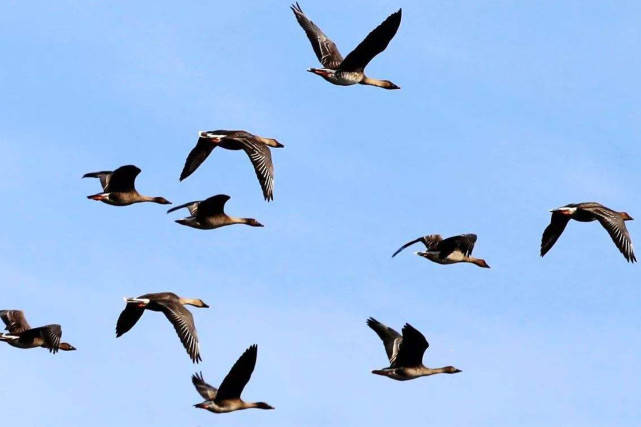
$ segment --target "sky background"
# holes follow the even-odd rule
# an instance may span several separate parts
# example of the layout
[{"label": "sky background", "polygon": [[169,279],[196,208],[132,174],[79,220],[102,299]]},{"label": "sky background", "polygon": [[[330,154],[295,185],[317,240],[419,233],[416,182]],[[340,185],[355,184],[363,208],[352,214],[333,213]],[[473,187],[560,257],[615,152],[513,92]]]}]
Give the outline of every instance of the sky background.
[{"label": "sky background", "polygon": [[[0,2],[0,158],[3,231],[0,235],[1,309],[23,309],[32,326],[61,323],[64,338],[79,350],[51,355],[45,350],[0,347],[2,421],[12,426],[258,425],[262,426],[385,425],[485,426],[638,426],[641,416],[641,333],[639,265],[627,264],[599,224],[572,223],[544,260],[538,256],[541,233],[549,222],[548,210],[571,202],[596,201],[640,219],[641,94],[641,4],[637,2],[564,1],[302,1],[303,10],[347,54],[367,33],[401,6],[403,22],[387,50],[368,65],[368,75],[394,81],[402,90],[334,86],[304,70],[319,63],[285,1],[235,2],[7,1]],[[113,207],[84,198],[99,191],[98,180],[80,179],[85,172],[110,169],[133,163],[143,169],[135,184],[142,194],[162,195],[176,204],[228,193],[227,214],[257,218],[265,227],[232,226],[208,232],[174,224],[186,211],[166,216],[167,206],[153,204]],[[218,150],[184,183],[177,179],[199,130],[242,129],[281,141],[286,148],[272,150],[276,173],[274,203],[265,203],[250,163],[243,153]],[[164,315],[148,312],[130,332],[116,340],[114,329],[125,298],[162,290],[205,300],[211,309],[192,308],[204,362],[193,366]],[[369,373],[388,364],[381,341],[364,323],[369,315],[398,330],[407,321],[424,333],[431,345],[423,358],[427,366],[455,365],[464,372],[397,382]],[[190,375],[199,370],[216,387],[242,352],[255,342],[259,347],[256,369],[242,396],[248,401],[263,400],[276,407],[275,411],[254,410],[218,415],[191,407],[202,400],[191,384]],[[478,233],[474,254],[493,266],[488,270],[469,265],[440,266],[413,255],[418,246],[389,258],[403,242],[427,234]],[[634,242],[641,246],[639,220],[626,223]]]}]

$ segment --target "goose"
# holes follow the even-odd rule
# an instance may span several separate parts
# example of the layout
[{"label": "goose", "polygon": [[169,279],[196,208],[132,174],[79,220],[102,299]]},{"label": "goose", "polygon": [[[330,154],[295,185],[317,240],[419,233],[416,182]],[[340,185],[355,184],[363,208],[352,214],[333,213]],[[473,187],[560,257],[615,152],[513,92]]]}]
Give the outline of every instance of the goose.
[{"label": "goose", "polygon": [[549,251],[561,235],[570,219],[582,222],[591,222],[597,220],[609,234],[614,243],[628,262],[636,262],[636,258],[634,252],[630,236],[624,221],[634,220],[627,212],[618,212],[610,209],[596,202],[582,202],[584,203],[568,204],[559,208],[550,210],[551,214],[551,221],[544,231],[542,237],[540,253],[541,258]]},{"label": "goose", "polygon": [[468,262],[483,268],[491,268],[485,260],[477,258],[471,256],[477,238],[476,234],[466,234],[454,236],[444,239],[439,234],[420,237],[405,244],[398,249],[392,256],[393,257],[407,247],[417,242],[422,242],[427,248],[427,252],[414,252],[418,255],[440,264],[450,264],[462,262]]},{"label": "goose", "polygon": [[180,182],[191,175],[204,161],[210,154],[214,148],[219,147],[231,150],[244,150],[252,162],[257,177],[261,186],[264,197],[267,201],[273,200],[274,170],[269,147],[281,148],[285,146],[275,139],[258,136],[243,130],[216,130],[214,131],[200,131],[197,143],[188,155],[183,169],[180,176]]},{"label": "goose", "polygon": [[191,215],[182,219],[175,220],[177,223],[202,230],[218,228],[224,226],[236,224],[244,224],[256,227],[263,227],[263,225],[253,218],[239,218],[226,215],[224,211],[224,205],[231,197],[222,193],[211,197],[203,201],[194,201],[169,209],[167,213],[175,211],[182,208],[187,208]]},{"label": "goose", "polygon": [[344,86],[359,84],[375,86],[387,89],[400,89],[400,87],[390,81],[371,78],[365,75],[364,69],[371,60],[385,49],[398,30],[401,20],[401,9],[391,15],[376,28],[351,52],[343,59],[335,43],[326,36],[319,27],[306,17],[299,4],[295,2],[291,8],[298,22],[305,32],[319,61],[324,68],[309,68],[308,71],[320,76],[332,84]]},{"label": "goose", "polygon": [[25,349],[39,347],[47,348],[52,353],[56,353],[58,350],[69,351],[77,350],[75,347],[65,342],[61,342],[62,330],[60,324],[51,324],[35,328],[31,328],[26,319],[23,312],[19,310],[0,310],[0,317],[6,325],[7,334],[0,333],[0,341],[5,341],[10,345],[19,348]]},{"label": "goose", "polygon": [[91,172],[83,175],[83,178],[99,178],[103,189],[103,192],[88,196],[86,198],[117,206],[126,206],[134,203],[147,202],[151,202],[161,204],[172,204],[168,200],[162,197],[152,197],[139,194],[135,188],[135,179],[142,170],[133,165],[126,165],[118,168],[114,171],[109,171]]},{"label": "goose", "polygon": [[256,364],[257,352],[257,345],[254,344],[247,349],[245,351],[235,363],[220,385],[217,389],[205,382],[202,373],[192,375],[192,382],[198,392],[206,401],[194,405],[195,407],[207,410],[216,413],[225,413],[239,410],[252,408],[267,409],[276,409],[265,402],[245,402],[239,397],[249,380]]},{"label": "goose", "polygon": [[153,311],[161,311],[173,325],[182,343],[193,362],[197,363],[202,360],[200,355],[198,339],[192,314],[183,306],[187,304],[197,307],[206,308],[210,307],[200,299],[184,298],[170,292],[162,292],[160,293],[151,293],[142,295],[136,298],[125,298],[126,306],[118,318],[116,328],[116,337],[120,337],[131,329],[141,317],[145,309]]},{"label": "goose", "polygon": [[378,370],[373,370],[372,373],[379,375],[386,376],[392,379],[402,381],[415,379],[420,377],[443,373],[452,374],[462,372],[462,371],[452,366],[447,366],[440,368],[431,369],[423,365],[422,361],[425,350],[430,346],[422,333],[417,330],[408,323],[405,324],[402,330],[402,336],[393,329],[379,322],[375,319],[371,317],[367,321],[367,325],[374,330],[383,342],[390,363],[389,367]]}]

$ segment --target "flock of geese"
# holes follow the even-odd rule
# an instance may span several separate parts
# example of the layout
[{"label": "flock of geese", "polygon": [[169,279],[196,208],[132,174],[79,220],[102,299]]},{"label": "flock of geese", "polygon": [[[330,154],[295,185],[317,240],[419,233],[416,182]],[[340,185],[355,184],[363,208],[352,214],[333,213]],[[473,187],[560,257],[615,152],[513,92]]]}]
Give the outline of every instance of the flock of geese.
[{"label": "flock of geese", "polygon": [[[390,89],[400,89],[397,85],[387,80],[379,80],[365,76],[364,69],[371,60],[385,49],[398,30],[401,20],[401,9],[392,14],[376,28],[351,52],[344,59],[335,44],[304,13],[297,2],[291,8],[296,19],[305,32],[318,59],[324,68],[310,68],[309,71],[336,85],[364,84]],[[266,201],[273,200],[274,172],[270,148],[285,147],[275,139],[262,137],[242,130],[199,131],[197,145],[189,152],[180,176],[181,181],[193,174],[216,147],[231,150],[243,150],[251,161]],[[132,329],[146,310],[162,312],[173,326],[183,346],[194,363],[201,362],[198,337],[193,317],[186,305],[202,308],[209,306],[200,299],[181,297],[171,292],[146,293],[134,298],[125,298],[126,305],[116,321],[116,337],[120,337]],[[403,327],[402,334],[370,317],[366,323],[382,340],[390,365],[371,373],[402,381],[442,373],[452,374],[462,372],[455,367],[429,368],[423,365],[423,356],[429,345],[424,335],[407,322]],[[539,255],[544,256],[556,242],[571,219],[581,222],[598,221],[610,235],[614,243],[628,262],[637,262],[625,221],[634,219],[627,213],[614,211],[596,202],[566,204],[552,211],[551,222],[544,230]],[[244,402],[240,396],[255,367],[258,349],[257,345],[251,345],[238,359],[217,389],[205,382],[202,373],[192,375],[192,382],[198,392],[205,400],[193,406],[217,413],[222,413],[251,408],[275,409],[265,402]],[[0,333],[0,340],[14,347],[25,349],[43,347],[52,352],[77,350],[71,344],[61,341],[62,327],[55,323],[32,329],[21,310],[2,310],[0,316],[8,333]],[[124,206],[144,202],[171,204],[165,197],[141,195],[135,188],[135,181],[141,170],[133,165],[125,165],[114,170],[87,173],[82,178],[98,178],[103,190],[87,198],[116,206]],[[438,233],[417,238],[401,246],[392,257],[415,243],[422,242],[427,250],[416,254],[438,264],[470,263],[483,268],[490,268],[486,260],[471,256],[477,237],[474,233],[442,238]],[[228,216],[223,209],[230,196],[218,194],[201,201],[191,201],[169,209],[168,213],[184,208],[188,209],[189,216],[175,221],[179,224],[203,230],[236,224],[263,227],[256,219]]]}]

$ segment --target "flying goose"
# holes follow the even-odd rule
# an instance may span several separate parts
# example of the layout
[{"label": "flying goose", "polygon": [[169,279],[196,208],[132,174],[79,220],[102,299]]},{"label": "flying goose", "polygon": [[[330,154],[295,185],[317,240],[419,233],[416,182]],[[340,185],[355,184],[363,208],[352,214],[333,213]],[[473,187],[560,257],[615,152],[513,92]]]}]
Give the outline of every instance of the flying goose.
[{"label": "flying goose", "polygon": [[59,350],[70,351],[76,350],[76,348],[65,342],[61,342],[62,331],[60,324],[52,324],[35,328],[31,328],[26,319],[23,312],[19,310],[0,310],[0,317],[6,325],[7,334],[0,333],[0,341],[4,341],[12,346],[25,349],[39,347],[47,348],[51,353],[55,353]]},{"label": "flying goose", "polygon": [[475,234],[467,234],[459,235],[443,239],[439,234],[420,237],[405,244],[398,249],[392,256],[393,257],[407,247],[417,242],[422,242],[427,248],[427,252],[416,252],[416,254],[439,264],[450,264],[462,262],[472,263],[480,267],[487,268],[491,268],[484,259],[475,258],[471,256],[477,237]]},{"label": "flying goose", "polygon": [[193,362],[197,363],[202,360],[199,351],[199,346],[197,334],[192,315],[184,306],[187,304],[197,307],[207,308],[210,307],[200,299],[182,298],[171,292],[164,292],[160,293],[151,293],[140,296],[136,298],[125,298],[126,306],[118,318],[116,328],[116,337],[119,337],[127,332],[133,327],[143,314],[145,309],[155,311],[162,311],[174,327],[182,343]]},{"label": "flying goose", "polygon": [[383,342],[390,363],[389,367],[378,370],[373,370],[372,373],[379,375],[386,376],[392,379],[402,381],[414,379],[419,377],[442,373],[454,374],[462,371],[452,366],[448,366],[433,369],[425,367],[422,362],[423,356],[425,351],[429,345],[423,334],[407,323],[405,325],[402,330],[402,336],[393,329],[379,322],[375,319],[371,317],[367,320],[367,325],[374,330]]},{"label": "flying goose", "polygon": [[624,222],[633,219],[628,213],[615,211],[595,202],[585,202],[576,204],[568,204],[559,208],[551,210],[552,214],[550,223],[543,232],[540,254],[542,258],[552,247],[561,235],[570,219],[573,219],[580,222],[591,222],[597,220],[604,227],[619,250],[628,262],[636,262],[636,258],[634,254],[633,247],[629,233]]},{"label": "flying goose", "polygon": [[213,387],[204,381],[202,374],[194,374],[192,377],[192,382],[201,396],[206,400],[193,406],[200,408],[216,413],[223,413],[252,408],[267,409],[273,409],[275,408],[264,402],[245,402],[240,397],[242,392],[250,378],[255,366],[257,355],[257,345],[254,344],[245,351],[235,363],[217,390]]},{"label": "flying goose", "polygon": [[273,200],[274,170],[269,147],[285,147],[275,139],[258,136],[242,130],[216,130],[214,131],[200,131],[196,146],[192,149],[187,158],[180,177],[180,182],[192,174],[209,155],[216,146],[230,150],[243,150],[249,156],[262,189],[265,200]]},{"label": "flying goose", "polygon": [[253,218],[239,218],[226,215],[224,211],[224,205],[231,198],[228,195],[221,194],[211,197],[203,201],[194,201],[169,209],[167,213],[175,211],[182,208],[186,208],[190,211],[190,216],[182,219],[175,220],[177,223],[199,229],[213,229],[224,226],[235,224],[244,224],[256,227],[263,227],[263,225]]},{"label": "flying goose", "polygon": [[305,32],[319,61],[323,65],[322,69],[312,68],[306,70],[322,77],[331,83],[344,86],[359,84],[376,86],[388,89],[401,89],[397,85],[387,80],[380,80],[367,77],[363,70],[371,60],[385,49],[396,33],[401,21],[401,9],[391,15],[376,28],[351,52],[344,59],[333,41],[328,38],[319,27],[306,17],[299,4],[295,2],[291,8],[298,22]]},{"label": "flying goose", "polygon": [[142,195],[135,190],[135,180],[137,176],[141,171],[139,168],[133,165],[126,165],[118,168],[114,171],[91,172],[83,175],[83,178],[99,178],[103,189],[103,192],[88,196],[86,198],[117,206],[124,206],[142,202],[152,202],[160,204],[172,204],[163,197],[153,197]]}]

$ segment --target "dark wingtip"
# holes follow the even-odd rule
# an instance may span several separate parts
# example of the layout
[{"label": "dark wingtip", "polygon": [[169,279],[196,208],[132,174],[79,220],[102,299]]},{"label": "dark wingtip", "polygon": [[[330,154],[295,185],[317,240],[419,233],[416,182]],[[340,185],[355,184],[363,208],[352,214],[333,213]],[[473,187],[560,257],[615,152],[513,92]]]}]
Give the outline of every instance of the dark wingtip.
[{"label": "dark wingtip", "polygon": [[188,169],[186,168],[184,168],[179,178],[179,182],[181,182],[188,177],[194,172],[192,171],[188,171]]},{"label": "dark wingtip", "polygon": [[202,375],[202,371],[192,374],[191,380],[192,378],[192,383],[195,385],[200,382],[204,382],[204,379]]}]

